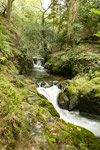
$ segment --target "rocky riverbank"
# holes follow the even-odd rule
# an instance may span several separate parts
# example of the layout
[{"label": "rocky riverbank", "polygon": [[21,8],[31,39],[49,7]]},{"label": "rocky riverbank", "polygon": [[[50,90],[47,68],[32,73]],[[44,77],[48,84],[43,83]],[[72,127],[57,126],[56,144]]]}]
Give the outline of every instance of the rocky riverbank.
[{"label": "rocky riverbank", "polygon": [[46,69],[47,67],[51,73],[55,74],[59,74],[64,76],[70,79],[70,80],[63,81],[63,82],[59,84],[59,87],[63,89],[63,92],[59,94],[58,103],[61,108],[70,110],[77,109],[83,112],[87,112],[92,114],[96,114],[100,115],[100,63],[99,65],[100,60],[99,47],[96,46],[98,45],[85,44],[81,44],[72,49],[67,49],[67,51],[65,52],[61,52],[56,54],[52,54],[46,65]]},{"label": "rocky riverbank", "polygon": [[41,150],[43,149],[48,150],[64,150],[66,149],[71,150],[86,149],[91,150],[95,149],[96,150],[100,149],[100,142],[92,133],[85,129],[81,127],[73,125],[69,123],[65,123],[64,121],[59,118],[59,114],[56,111],[51,103],[46,100],[43,96],[39,95],[33,82],[33,81],[30,80],[22,76],[16,74],[17,70],[15,68],[15,73],[13,69],[11,74],[7,74],[2,72],[0,75],[0,109],[0,138],[0,146],[1,150],[18,150],[16,149],[23,150],[32,150],[30,149]]},{"label": "rocky riverbank", "polygon": [[64,91],[59,95],[58,102],[61,108],[64,108],[70,110],[77,109],[83,112],[87,112],[91,114],[96,114],[100,115],[100,73],[96,71],[94,74],[94,76],[91,80],[90,77],[88,75],[80,76],[78,76],[71,80],[67,80],[59,84],[59,87],[64,88]]}]

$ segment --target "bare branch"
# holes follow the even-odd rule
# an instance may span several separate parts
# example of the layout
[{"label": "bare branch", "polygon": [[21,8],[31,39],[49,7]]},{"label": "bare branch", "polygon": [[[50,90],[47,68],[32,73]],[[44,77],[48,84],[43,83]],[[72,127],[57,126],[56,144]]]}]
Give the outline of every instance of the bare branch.
[{"label": "bare branch", "polygon": [[43,6],[42,1],[40,0],[41,8],[45,11],[44,7]]},{"label": "bare branch", "polygon": [[45,11],[45,14],[47,12],[52,5],[52,2]]},{"label": "bare branch", "polygon": [[41,11],[45,14],[49,9],[52,5],[52,3],[49,5],[47,9],[44,8],[42,2],[42,0],[40,0],[42,10],[44,11]]}]

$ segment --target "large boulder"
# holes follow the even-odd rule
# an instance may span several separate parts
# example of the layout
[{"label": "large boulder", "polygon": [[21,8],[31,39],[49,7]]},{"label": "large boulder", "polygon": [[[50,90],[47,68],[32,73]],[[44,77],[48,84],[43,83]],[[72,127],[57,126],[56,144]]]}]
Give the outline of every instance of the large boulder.
[{"label": "large boulder", "polygon": [[[75,77],[77,74],[82,73],[90,73],[92,76],[92,72],[93,72],[100,69],[100,54],[97,52],[89,52],[89,48],[87,49],[88,51],[83,52],[85,51],[81,48],[83,47],[81,45],[78,50],[76,48],[75,50],[71,49],[70,49],[65,52],[61,52],[54,54],[50,55],[50,57],[48,61],[45,65],[45,66],[49,71],[50,72],[54,74],[65,76],[65,77],[70,78]],[[86,46],[84,49],[86,50]],[[82,49],[82,51],[79,50]]]},{"label": "large boulder", "polygon": [[59,94],[58,101],[59,106],[62,108],[70,110],[75,109],[79,109],[80,111],[87,112],[94,114],[100,114],[100,77],[96,77],[92,79],[89,79],[89,77],[81,77],[77,79],[73,79],[69,84],[68,86],[68,81],[66,81],[66,87],[63,92]]}]

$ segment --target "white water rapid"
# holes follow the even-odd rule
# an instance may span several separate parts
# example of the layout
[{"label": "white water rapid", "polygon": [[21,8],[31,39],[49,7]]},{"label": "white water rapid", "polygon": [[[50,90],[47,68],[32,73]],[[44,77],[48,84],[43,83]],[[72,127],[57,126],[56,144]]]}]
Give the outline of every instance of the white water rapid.
[{"label": "white water rapid", "polygon": [[55,109],[56,109],[60,116],[60,118],[61,118],[67,122],[77,125],[81,126],[89,130],[95,134],[95,136],[100,137],[100,120],[97,119],[96,121],[95,116],[94,117],[91,115],[90,114],[90,118],[86,118],[80,115],[78,111],[70,111],[70,112],[66,110],[59,108],[58,103],[57,105],[57,100],[58,96],[61,91],[56,85],[53,85],[53,86],[49,88],[39,87],[37,89],[39,93],[43,95],[53,104]]}]

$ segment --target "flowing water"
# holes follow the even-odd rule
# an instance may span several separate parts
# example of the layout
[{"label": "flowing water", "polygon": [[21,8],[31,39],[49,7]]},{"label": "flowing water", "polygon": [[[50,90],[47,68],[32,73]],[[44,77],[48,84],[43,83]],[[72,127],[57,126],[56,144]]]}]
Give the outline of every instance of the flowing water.
[{"label": "flowing water", "polygon": [[56,109],[60,116],[60,118],[61,118],[67,122],[72,123],[72,124],[81,126],[89,130],[95,134],[95,136],[99,137],[100,139],[100,116],[88,114],[86,113],[81,113],[81,114],[77,111],[70,111],[59,108],[57,101],[58,96],[61,91],[54,83],[56,83],[60,81],[63,81],[64,79],[63,77],[55,76],[51,75],[47,73],[43,66],[40,65],[40,62],[38,66],[38,64],[35,65],[33,70],[32,72],[27,74],[26,76],[29,78],[34,79],[32,80],[36,81],[37,89],[39,93],[43,95],[53,104],[55,109]]}]

